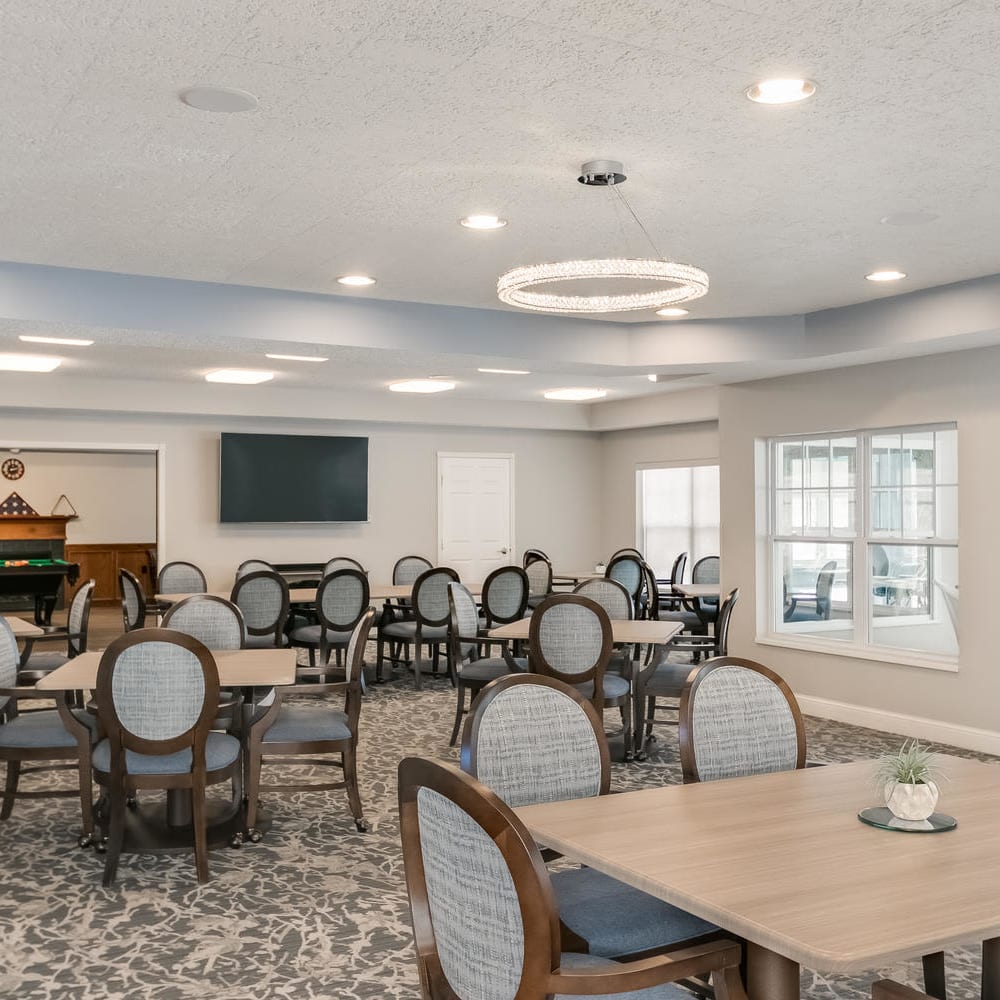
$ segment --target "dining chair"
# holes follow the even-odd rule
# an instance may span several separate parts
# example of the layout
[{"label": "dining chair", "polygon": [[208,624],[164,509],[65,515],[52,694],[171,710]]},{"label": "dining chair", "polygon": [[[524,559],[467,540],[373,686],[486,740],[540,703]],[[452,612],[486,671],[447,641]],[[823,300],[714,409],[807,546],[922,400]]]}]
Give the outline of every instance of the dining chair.
[{"label": "dining chair", "polygon": [[657,580],[659,587],[659,612],[679,611],[683,608],[680,596],[675,593],[673,588],[683,583],[684,574],[688,557],[687,552],[681,552],[675,558],[668,579]]},{"label": "dining chair", "polygon": [[620,674],[606,672],[612,649],[612,629],[609,617],[599,604],[579,594],[563,594],[550,597],[540,604],[531,617],[529,627],[529,670],[577,686],[592,702],[600,718],[605,708],[620,708],[626,750],[632,746],[632,695],[630,680]]},{"label": "dining chair", "polygon": [[315,608],[319,620],[318,624],[301,626],[292,630],[290,638],[291,646],[308,649],[310,666],[315,668],[317,650],[321,665],[329,664],[331,651],[335,651],[337,668],[342,667],[343,655],[351,640],[353,632],[359,621],[370,607],[370,588],[367,574],[352,566],[334,570],[323,577],[317,590]]},{"label": "dining chair", "polygon": [[565,951],[550,875],[530,834],[511,809],[493,792],[454,766],[411,756],[401,761],[398,772],[399,812],[405,874],[423,996],[429,1000],[542,1000],[579,995],[599,996],[607,1000],[626,1000],[631,994],[643,1000],[676,1000],[685,994],[664,984],[710,973],[718,1000],[745,1000],[739,973],[741,947],[735,942],[715,941],[632,963],[617,963],[595,955]]},{"label": "dining chair", "polygon": [[641,551],[634,547],[624,547],[615,551],[610,558],[609,562],[622,555],[628,555],[636,557],[641,560],[643,559],[643,555]]},{"label": "dining chair", "polygon": [[542,555],[531,560],[524,569],[529,582],[529,594],[527,604],[532,610],[552,593],[552,586],[553,572],[551,562]]},{"label": "dining chair", "polygon": [[124,632],[145,628],[147,613],[147,607],[145,593],[140,581],[128,569],[120,568],[119,573],[119,590],[121,595]]},{"label": "dining chair", "polygon": [[[728,639],[731,617],[739,598],[739,589],[735,588],[723,601],[712,636],[680,634],[663,647],[656,658],[636,671],[634,719],[637,738],[643,742],[637,756],[643,760],[648,752],[648,744],[655,739],[653,724],[678,725],[677,715],[671,718],[656,718],[657,709],[667,707],[658,704],[657,699],[679,699],[693,667],[704,656],[709,659],[728,655]],[[671,652],[691,653],[692,661],[675,662],[667,659]]]},{"label": "dining chair", "polygon": [[[370,829],[363,815],[357,776],[357,746],[362,695],[363,662],[369,631],[375,618],[375,609],[368,607],[356,622],[347,645],[344,682],[326,683],[324,666],[297,667],[295,685],[276,688],[273,703],[249,727],[245,784],[247,789],[247,836],[253,843],[262,839],[256,827],[260,791],[282,792],[346,790],[356,828],[362,833]],[[262,765],[271,757],[279,759],[282,764],[340,768],[344,777],[339,781],[290,784],[286,779],[274,786],[262,786],[260,782]],[[333,704],[333,696],[344,696],[343,709]],[[302,700],[317,701],[316,705],[301,704]]]},{"label": "dining chair", "polygon": [[[617,581],[607,578],[597,578],[581,582],[575,587],[573,593],[580,594],[593,600],[605,610],[610,620],[632,620],[635,616],[632,598],[624,586]],[[632,653],[630,647],[612,652],[607,669],[630,678],[632,669]]]},{"label": "dining chair", "polygon": [[522,568],[527,569],[530,563],[539,559],[551,562],[549,557],[543,550],[536,548],[526,548],[522,556]]},{"label": "dining chair", "polygon": [[[507,649],[507,643],[502,640],[490,640],[478,634],[479,617],[475,599],[469,590],[459,582],[448,584],[449,618],[449,666],[457,692],[456,714],[449,745],[454,746],[457,740],[462,718],[466,711],[466,692],[470,692],[470,701],[491,681],[514,670],[527,671],[527,658],[512,658]],[[500,642],[504,647],[505,656],[480,658],[480,649]]]},{"label": "dining chair", "polygon": [[616,555],[608,562],[604,578],[620,583],[628,593],[635,608],[639,606],[640,596],[645,581],[643,567],[643,562],[641,556],[628,552]]},{"label": "dining chair", "polygon": [[[412,586],[420,575],[433,567],[431,561],[419,555],[407,555],[397,560],[392,570],[392,585],[397,586]],[[398,598],[395,603],[386,600],[378,627],[380,631],[383,626],[397,621],[412,620],[413,616],[409,598]],[[401,662],[409,665],[411,661],[410,644],[404,641],[392,640],[390,644],[390,660],[394,666]],[[376,680],[381,680],[381,673]]]},{"label": "dining chair", "polygon": [[527,574],[522,568],[514,566],[502,566],[492,571],[484,581],[481,594],[482,614],[481,628],[486,630],[521,619],[525,616],[530,588]]},{"label": "dining chair", "polygon": [[680,698],[679,719],[680,752],[683,780],[687,783],[798,769],[806,767],[806,740],[803,719],[794,695],[785,681],[772,670],[752,660],[727,656],[711,660],[689,673]]},{"label": "dining chair", "polygon": [[192,594],[168,608],[162,620],[162,627],[179,631],[193,637],[211,650],[231,650],[244,648],[247,637],[246,626],[240,608],[230,601],[213,594]]},{"label": "dining chair", "polygon": [[381,680],[385,640],[412,644],[414,651],[414,684],[418,691],[422,686],[423,648],[427,646],[432,658],[432,674],[438,674],[440,645],[447,642],[448,636],[449,610],[447,584],[460,581],[457,572],[449,567],[435,567],[421,574],[414,583],[411,596],[412,618],[408,620],[396,621],[379,628],[377,636],[377,652],[376,679]]},{"label": "dining chair", "polygon": [[231,602],[239,608],[243,616],[247,628],[246,648],[282,647],[289,645],[285,629],[289,614],[289,589],[286,579],[273,570],[253,570],[238,577],[231,592]]},{"label": "dining chair", "polygon": [[266,561],[258,559],[250,559],[243,562],[238,566],[235,572],[235,580],[239,580],[243,576],[252,572],[269,571],[274,571],[274,565]]},{"label": "dining chair", "polygon": [[157,592],[163,594],[192,593],[203,593],[207,591],[207,582],[204,574],[200,568],[191,562],[181,561],[172,561],[163,566],[160,570],[157,579]]},{"label": "dining chair", "polygon": [[[90,750],[94,735],[94,718],[82,712],[76,713],[71,706],[71,692],[39,692],[32,686],[19,686],[17,679],[20,659],[16,640],[10,625],[0,616],[0,761],[5,762],[6,776],[0,807],[0,821],[6,821],[11,815],[15,801],[20,798],[79,797],[81,810],[81,832],[78,842],[81,847],[89,846],[94,838]],[[79,783],[77,788],[51,787],[47,780],[37,789],[20,790],[19,785],[22,775],[64,770],[77,770]],[[18,709],[19,700],[46,701],[51,707],[21,713]]]},{"label": "dining chair", "polygon": [[[589,701],[578,689],[551,678],[533,674],[513,674],[488,683],[474,703],[462,734],[461,767],[513,808],[533,804],[606,795],[610,790],[610,758],[601,720]],[[552,873],[550,877],[566,938],[584,942],[588,953],[608,958],[636,957],[684,942],[689,944],[720,935],[718,927],[589,867],[574,867]]]},{"label": "dining chair", "polygon": [[323,575],[326,576],[340,569],[354,569],[364,574],[367,572],[364,567],[359,561],[349,557],[334,557],[327,561],[324,567]]},{"label": "dining chair", "polygon": [[233,778],[238,782],[242,749],[237,738],[211,729],[219,701],[219,674],[210,650],[193,637],[171,629],[143,629],[129,632],[111,642],[102,656],[98,670],[96,695],[99,729],[105,736],[93,747],[93,776],[105,793],[108,810],[101,812],[107,847],[103,883],[107,888],[115,879],[125,834],[126,800],[142,788],[190,792],[195,861],[198,881],[208,881],[205,786]]},{"label": "dining chair", "polygon": [[[682,624],[685,632],[697,635],[708,635],[709,628],[716,618],[719,603],[717,598],[681,598],[680,610],[661,611],[659,621],[676,621]],[[692,584],[718,584],[720,579],[720,561],[718,556],[708,556],[697,560],[692,569]]]},{"label": "dining chair", "polygon": [[[67,615],[67,626],[42,626],[43,635],[26,637],[23,641],[17,683],[21,685],[33,684],[87,649],[90,616],[95,583],[95,579],[89,579],[80,585],[74,593]],[[57,643],[65,643],[65,652],[34,650],[38,644]]]}]

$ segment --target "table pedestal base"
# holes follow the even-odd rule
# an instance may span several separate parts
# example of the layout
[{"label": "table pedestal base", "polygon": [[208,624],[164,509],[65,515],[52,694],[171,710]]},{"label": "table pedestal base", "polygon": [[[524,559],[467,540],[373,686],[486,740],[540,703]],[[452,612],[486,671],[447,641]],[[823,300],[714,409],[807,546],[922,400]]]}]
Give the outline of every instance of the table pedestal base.
[{"label": "table pedestal base", "polygon": [[799,964],[766,948],[748,941],[746,947],[747,975],[747,988],[748,1000],[800,1000],[800,969]]}]

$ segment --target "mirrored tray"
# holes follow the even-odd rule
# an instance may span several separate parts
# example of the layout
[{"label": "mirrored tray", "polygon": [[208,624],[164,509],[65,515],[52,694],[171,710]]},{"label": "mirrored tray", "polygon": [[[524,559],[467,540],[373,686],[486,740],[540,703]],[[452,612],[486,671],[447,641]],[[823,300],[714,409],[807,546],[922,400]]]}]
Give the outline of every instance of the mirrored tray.
[{"label": "mirrored tray", "polygon": [[863,823],[881,829],[899,832],[918,833],[937,833],[952,830],[957,827],[957,820],[952,816],[941,813],[933,813],[927,820],[917,821],[910,821],[896,818],[886,806],[864,808],[858,814],[859,820]]}]

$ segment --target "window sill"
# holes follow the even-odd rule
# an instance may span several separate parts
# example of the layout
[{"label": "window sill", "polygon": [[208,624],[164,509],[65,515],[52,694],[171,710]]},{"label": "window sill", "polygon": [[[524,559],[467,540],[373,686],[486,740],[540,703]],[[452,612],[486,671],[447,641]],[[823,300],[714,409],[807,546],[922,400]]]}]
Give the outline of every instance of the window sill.
[{"label": "window sill", "polygon": [[929,669],[955,673],[959,672],[959,661],[953,657],[941,657],[930,654],[887,647],[861,647],[845,642],[806,639],[769,633],[755,635],[755,641],[758,645],[780,647],[849,658]]}]

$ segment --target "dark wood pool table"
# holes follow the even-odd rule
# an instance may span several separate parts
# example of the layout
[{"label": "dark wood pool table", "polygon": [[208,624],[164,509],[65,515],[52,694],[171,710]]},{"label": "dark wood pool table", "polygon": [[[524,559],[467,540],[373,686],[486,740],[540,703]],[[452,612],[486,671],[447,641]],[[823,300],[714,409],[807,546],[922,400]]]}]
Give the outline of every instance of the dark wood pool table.
[{"label": "dark wood pool table", "polygon": [[22,596],[34,599],[34,619],[37,625],[50,625],[53,611],[59,595],[59,590],[64,580],[72,587],[78,579],[80,571],[79,564],[53,559],[6,560],[0,559],[0,596]]}]

